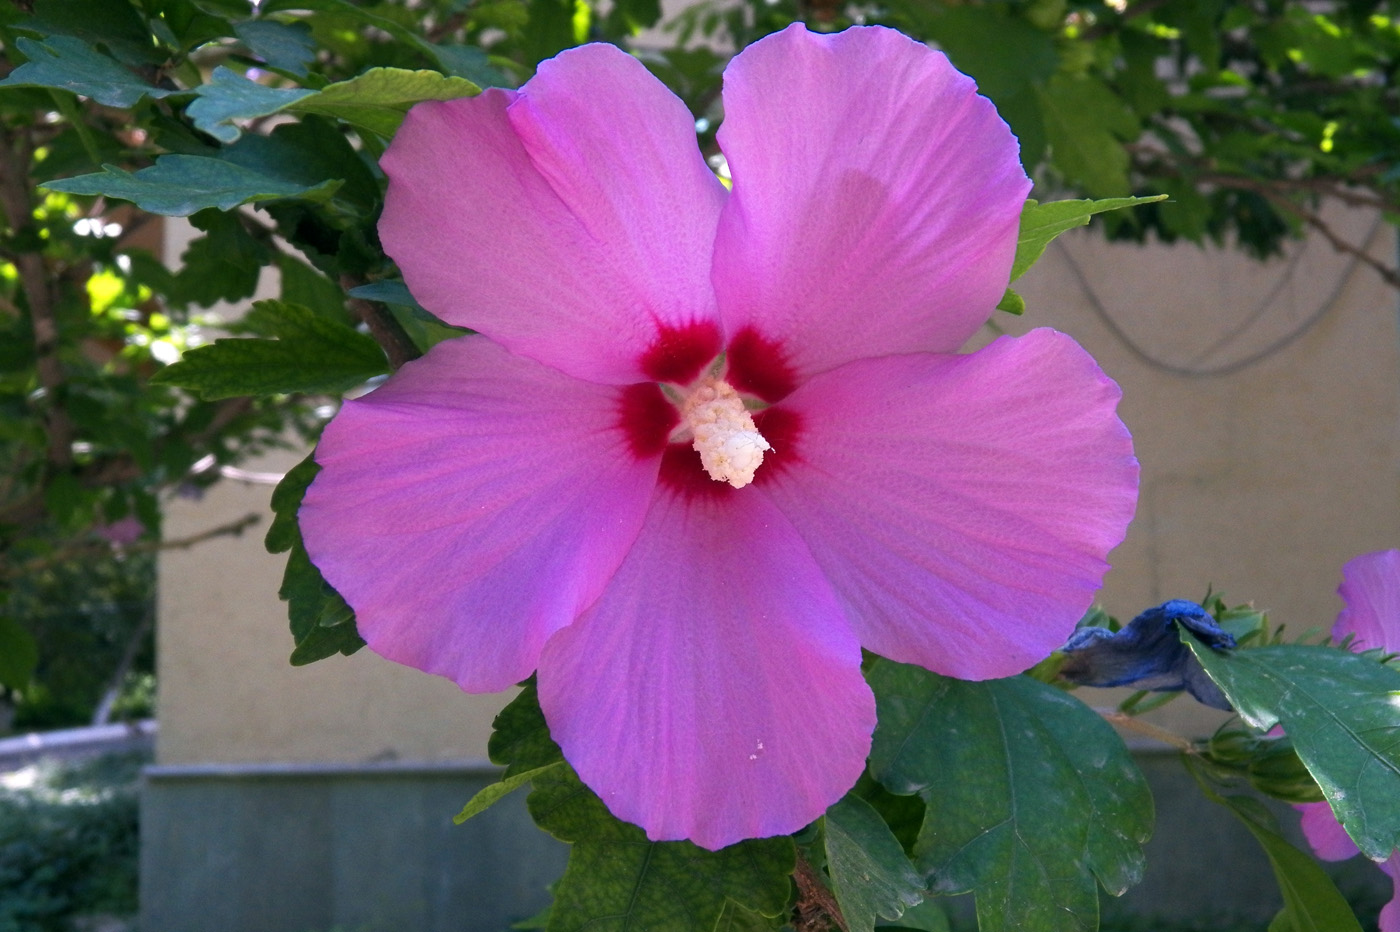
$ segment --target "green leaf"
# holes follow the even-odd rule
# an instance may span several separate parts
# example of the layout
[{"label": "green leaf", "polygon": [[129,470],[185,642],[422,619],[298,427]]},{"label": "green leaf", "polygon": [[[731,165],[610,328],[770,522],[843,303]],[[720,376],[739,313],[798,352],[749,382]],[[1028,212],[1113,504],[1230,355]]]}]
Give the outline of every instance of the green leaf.
[{"label": "green leaf", "polygon": [[112,165],[104,165],[101,172],[45,182],[41,186],[51,190],[80,195],[99,195],[131,201],[144,210],[168,216],[186,216],[210,207],[226,210],[255,201],[295,198],[322,201],[332,197],[340,183],[334,179],[311,186],[294,183],[218,159],[205,156],[169,154],[159,157],[154,165],[131,173]]},{"label": "green leaf", "polygon": [[353,612],[340,596],[324,579],[318,568],[311,562],[302,542],[299,538],[291,550],[278,596],[289,604],[289,618],[294,639],[298,644],[314,634],[317,628],[338,627],[354,620]]},{"label": "green leaf", "polygon": [[27,685],[37,665],[38,657],[38,648],[33,636],[10,617],[0,615],[0,685],[15,689],[22,689]]},{"label": "green leaf", "polygon": [[0,87],[37,86],[60,89],[88,97],[103,105],[123,109],[131,108],[144,97],[161,98],[174,92],[156,87],[140,79],[136,74],[78,38],[62,35],[51,35],[42,42],[23,37],[16,38],[15,45],[29,60],[0,82]]},{"label": "green leaf", "polygon": [[294,666],[303,666],[333,656],[338,653],[348,656],[358,651],[365,643],[359,636],[353,624],[330,627],[315,627],[309,635],[298,642],[290,657],[290,664]]},{"label": "green leaf", "polygon": [[319,472],[320,468],[312,455],[308,456],[286,473],[275,488],[271,497],[271,506],[275,516],[266,534],[264,544],[269,553],[289,552],[301,540],[297,518],[297,513],[306,490]]},{"label": "green leaf", "polygon": [[1026,305],[1024,299],[1012,289],[1008,288],[997,306],[997,310],[999,310],[1019,316],[1025,313]]},{"label": "green leaf", "polygon": [[222,157],[226,161],[289,183],[312,186],[334,179],[341,183],[333,192],[332,204],[351,206],[363,216],[376,215],[383,203],[380,185],[361,153],[352,146],[340,125],[321,117],[307,116],[295,122],[279,124],[269,135],[246,134],[236,143],[225,150]]},{"label": "green leaf", "polygon": [[315,113],[339,119],[383,136],[391,136],[397,129],[407,111],[413,104],[425,100],[445,100],[473,96],[480,92],[480,88],[470,81],[427,70],[412,71],[398,68],[374,68],[354,78],[329,85],[316,93],[296,101],[288,109],[299,112]]},{"label": "green leaf", "polygon": [[223,66],[215,67],[210,81],[196,89],[196,98],[186,107],[186,113],[197,128],[226,143],[233,143],[242,131],[233,121],[251,119],[276,113],[297,101],[317,92],[308,89],[267,87]]},{"label": "green leaf", "polygon": [[60,35],[78,38],[93,46],[104,45],[114,58],[126,64],[158,64],[168,53],[152,42],[152,26],[132,3],[115,3],[110,0],[34,0],[32,18],[23,23],[23,28],[52,36]]},{"label": "green leaf", "polygon": [[1210,788],[1196,768],[1187,762],[1207,798],[1230,810],[1254,836],[1266,853],[1284,901],[1284,906],[1269,927],[1270,932],[1360,932],[1360,927],[1349,904],[1314,858],[1289,843],[1280,833],[1274,816],[1257,800],[1247,796],[1219,794]]},{"label": "green leaf", "polygon": [[505,774],[507,778],[529,771],[539,769],[563,759],[562,753],[550,735],[547,724],[539,707],[536,683],[533,677],[523,684],[521,691],[493,720],[493,732],[488,745],[488,756],[492,762],[507,767]]},{"label": "green leaf", "polygon": [[1130,188],[1127,172],[1129,159],[1122,142],[1134,140],[1141,132],[1136,118],[1124,102],[1102,81],[1085,75],[1069,76],[1059,72],[1038,93],[1053,164],[1072,182],[1091,196],[1125,195]]},{"label": "green leaf", "polygon": [[308,456],[285,474],[275,489],[271,499],[274,518],[265,538],[266,549],[272,553],[290,551],[278,596],[288,603],[288,614],[295,647],[290,659],[293,665],[305,665],[339,653],[350,655],[365,645],[354,623],[353,610],[327,582],[306,553],[297,522],[297,512],[306,491],[320,469],[312,456]]},{"label": "green leaf", "polygon": [[880,660],[867,673],[877,699],[878,722],[871,755],[872,774],[893,793],[922,795],[927,812],[915,849],[917,866],[932,879],[935,893],[975,892],[980,926],[985,929],[1078,930],[1096,928],[1098,907],[1094,877],[1115,896],[1140,879],[1143,866],[1141,846],[1151,833],[1152,803],[1147,785],[1115,732],[1075,698],[1026,676],[973,683],[942,677],[917,667]]},{"label": "green leaf", "polygon": [[300,22],[284,23],[268,19],[239,22],[233,26],[234,33],[251,51],[271,68],[278,69],[298,77],[305,77],[308,73],[306,66],[315,60],[316,46],[308,25]]},{"label": "green leaf", "polygon": [[911,15],[923,16],[936,9],[927,19],[928,35],[945,51],[955,66],[976,80],[979,92],[992,100],[1019,140],[1022,160],[1029,170],[1040,162],[1046,146],[1046,133],[1036,91],[1054,76],[1059,60],[1053,35],[1008,12],[1002,5],[934,5],[915,0],[905,0]]},{"label": "green leaf", "polygon": [[1051,241],[1066,231],[1087,225],[1093,215],[1100,213],[1163,200],[1165,195],[1149,197],[1131,197],[1094,200],[1066,200],[1044,203],[1028,199],[1021,215],[1017,247],[1010,278],[1013,282],[1035,264]]},{"label": "green leaf", "polygon": [[443,340],[471,333],[469,329],[448,325],[419,305],[401,281],[381,280],[349,290],[350,296],[384,304],[419,349],[424,352]]},{"label": "green leaf", "polygon": [[551,769],[564,766],[564,762],[560,760],[546,766],[512,775],[486,787],[473,796],[458,815],[453,820],[455,824],[461,824],[484,811],[508,795]]},{"label": "green leaf", "polygon": [[280,273],[281,299],[284,303],[296,304],[309,308],[319,315],[335,321],[349,322],[350,318],[345,308],[346,295],[341,287],[307,264],[286,253],[279,253],[275,261]]},{"label": "green leaf", "polygon": [[194,305],[208,307],[221,300],[234,303],[250,296],[256,291],[262,270],[271,258],[272,252],[268,245],[252,235],[234,213],[208,209],[192,216],[191,223],[206,234],[191,242],[181,258],[182,267],[172,280],[168,296],[172,304],[179,306]]},{"label": "green leaf", "polygon": [[565,873],[558,883],[549,922],[550,932],[664,929],[670,932],[712,932],[730,902],[764,916],[778,916],[787,906],[796,848],[789,837],[745,841],[714,852],[684,841],[650,842],[639,827],[617,820],[568,767],[561,766],[536,775],[527,806],[538,825],[573,846]]},{"label": "green leaf", "polygon": [[739,906],[732,901],[726,901],[724,908],[714,927],[714,932],[772,932],[782,926],[782,917],[766,917],[758,913]]},{"label": "green leaf", "polygon": [[860,797],[849,794],[829,808],[825,816],[825,840],[828,868],[837,900],[851,932],[873,932],[877,918],[896,920],[908,909],[923,901],[926,885],[905,854],[904,850],[876,811]]},{"label": "green leaf", "polygon": [[388,372],[388,364],[378,344],[371,337],[301,306],[276,301],[260,301],[246,320],[248,325],[276,335],[278,339],[227,338],[186,352],[180,361],[160,371],[151,381],[183,387],[208,400],[232,397],[295,393],[340,393],[363,384],[368,379]]},{"label": "green leaf", "polygon": [[1367,856],[1382,861],[1400,846],[1400,710],[1396,709],[1400,688],[1400,672],[1379,662],[1375,654],[1355,654],[1342,648],[1307,645],[1275,645],[1217,654],[1183,632],[1182,636],[1212,680],[1218,684],[1243,720],[1263,732],[1281,724],[1292,741],[1296,752],[1321,789],[1342,826]]},{"label": "green leaf", "polygon": [[947,914],[936,899],[927,899],[920,904],[907,910],[898,922],[884,923],[877,925],[877,929],[889,928],[894,929],[913,930],[913,932],[950,932],[951,928]]}]

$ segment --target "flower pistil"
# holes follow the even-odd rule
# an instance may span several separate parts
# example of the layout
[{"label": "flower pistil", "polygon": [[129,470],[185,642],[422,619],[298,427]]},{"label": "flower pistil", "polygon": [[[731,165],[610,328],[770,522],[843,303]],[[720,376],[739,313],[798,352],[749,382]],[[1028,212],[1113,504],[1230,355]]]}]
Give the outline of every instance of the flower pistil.
[{"label": "flower pistil", "polygon": [[737,489],[750,484],[767,451],[773,448],[759,431],[741,396],[725,381],[712,377],[701,379],[689,392],[681,405],[682,429],[690,433],[693,447],[700,455],[703,468],[712,479],[725,482]]}]

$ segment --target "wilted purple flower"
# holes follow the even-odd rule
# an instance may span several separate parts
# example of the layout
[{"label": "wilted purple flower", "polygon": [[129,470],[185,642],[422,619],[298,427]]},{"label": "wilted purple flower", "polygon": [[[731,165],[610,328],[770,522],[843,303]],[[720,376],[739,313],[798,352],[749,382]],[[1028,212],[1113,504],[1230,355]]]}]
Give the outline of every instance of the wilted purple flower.
[{"label": "wilted purple flower", "polygon": [[642,825],[653,839],[689,838],[708,848],[801,829],[856,782],[869,748],[876,707],[860,672],[861,648],[971,680],[1015,674],[1057,648],[1090,603],[1135,507],[1137,470],[1128,434],[1114,412],[1120,391],[1070,338],[1046,329],[954,356],[987,319],[1006,288],[1027,182],[1009,128],[942,55],[885,28],[818,36],[797,25],[748,47],[726,70],[721,141],[733,179],[732,194],[713,175],[695,144],[693,115],[633,58],[608,45],[583,46],[544,63],[524,88],[414,107],[382,162],[390,181],[380,234],[417,299],[445,320],[480,332],[441,344],[343,411],[326,430],[300,518],[310,556],[356,611],[361,635],[383,656],[447,677],[469,691],[499,691],[537,671],[540,701],[552,735],[581,777],[619,817]]},{"label": "wilted purple flower", "polygon": [[1222,629],[1202,606],[1186,600],[1171,600],[1138,614],[1127,626],[1115,632],[1101,627],[1087,627],[1076,630],[1063,647],[1065,658],[1059,670],[1060,677],[1076,684],[1097,687],[1131,686],[1136,689],[1154,691],[1186,691],[1203,704],[1226,711],[1232,708],[1222,691],[1210,678],[1180,637],[1178,624],[1212,649],[1228,649],[1236,646],[1235,637]]}]

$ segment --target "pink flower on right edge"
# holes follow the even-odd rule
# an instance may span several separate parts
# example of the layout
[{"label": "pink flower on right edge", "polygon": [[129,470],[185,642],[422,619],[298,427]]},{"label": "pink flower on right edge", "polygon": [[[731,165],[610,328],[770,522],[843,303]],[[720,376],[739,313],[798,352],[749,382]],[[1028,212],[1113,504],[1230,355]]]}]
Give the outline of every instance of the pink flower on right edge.
[{"label": "pink flower on right edge", "polygon": [[[1400,652],[1400,550],[1393,549],[1364,554],[1353,559],[1343,567],[1343,581],[1338,590],[1346,604],[1332,628],[1333,639],[1339,641],[1352,634],[1352,650],[1382,649],[1389,652]],[[1295,806],[1302,813],[1301,829],[1317,856],[1325,860],[1344,860],[1359,854],[1359,849],[1337,821],[1326,801]],[[1379,924],[1381,932],[1400,932],[1400,848],[1380,865],[1396,885],[1396,896],[1381,910]]]}]

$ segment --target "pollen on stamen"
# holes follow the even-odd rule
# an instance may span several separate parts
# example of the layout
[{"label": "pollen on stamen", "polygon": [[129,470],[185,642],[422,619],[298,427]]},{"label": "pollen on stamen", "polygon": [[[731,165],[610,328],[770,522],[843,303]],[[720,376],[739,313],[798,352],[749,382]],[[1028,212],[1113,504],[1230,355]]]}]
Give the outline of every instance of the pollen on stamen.
[{"label": "pollen on stamen", "polygon": [[757,428],[740,395],[726,382],[715,379],[705,379],[694,388],[685,399],[681,412],[684,425],[693,437],[692,447],[700,454],[702,467],[712,479],[725,482],[735,488],[741,488],[751,483],[765,453],[773,449]]}]

